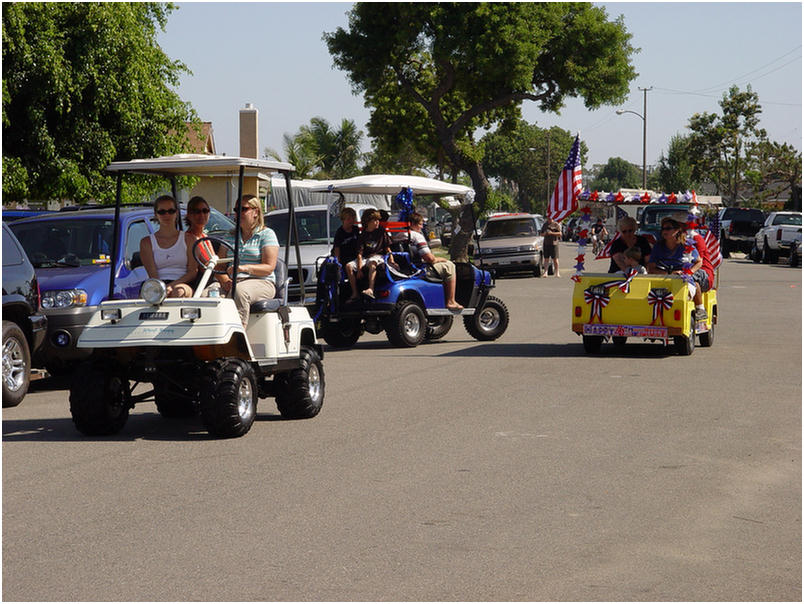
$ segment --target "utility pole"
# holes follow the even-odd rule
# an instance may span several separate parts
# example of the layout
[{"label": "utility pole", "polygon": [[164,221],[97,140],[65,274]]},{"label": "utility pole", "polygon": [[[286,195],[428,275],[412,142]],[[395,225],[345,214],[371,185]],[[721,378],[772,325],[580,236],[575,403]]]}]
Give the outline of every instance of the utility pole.
[{"label": "utility pole", "polygon": [[639,88],[639,90],[643,91],[643,190],[647,190],[646,181],[646,144],[647,122],[647,92],[653,88],[652,86],[648,88]]}]

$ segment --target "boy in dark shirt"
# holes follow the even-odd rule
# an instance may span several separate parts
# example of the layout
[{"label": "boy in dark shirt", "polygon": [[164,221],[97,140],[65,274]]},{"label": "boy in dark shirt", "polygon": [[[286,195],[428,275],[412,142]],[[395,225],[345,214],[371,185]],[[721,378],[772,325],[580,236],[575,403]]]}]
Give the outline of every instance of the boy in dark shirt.
[{"label": "boy in dark shirt", "polygon": [[342,225],[335,233],[332,253],[342,266],[356,259],[358,252],[358,247],[360,232],[356,225],[357,221],[357,216],[356,212],[353,208],[345,207],[340,214]]},{"label": "boy in dark shirt", "polygon": [[357,289],[356,276],[366,266],[368,281],[368,288],[362,293],[372,299],[374,295],[373,290],[377,267],[384,263],[384,255],[390,253],[391,241],[384,229],[380,229],[380,216],[379,211],[371,209],[364,212],[362,217],[363,223],[363,230],[359,238],[358,252],[356,259],[346,264],[346,272],[353,293],[347,302],[356,301],[359,297]]}]

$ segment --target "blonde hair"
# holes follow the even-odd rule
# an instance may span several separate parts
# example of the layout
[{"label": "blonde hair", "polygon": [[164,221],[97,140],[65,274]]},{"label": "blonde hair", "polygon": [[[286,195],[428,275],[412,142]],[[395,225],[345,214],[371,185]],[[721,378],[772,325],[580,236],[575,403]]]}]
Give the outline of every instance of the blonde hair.
[{"label": "blonde hair", "polygon": [[618,229],[622,231],[623,227],[633,227],[636,231],[637,222],[634,218],[630,216],[626,216],[621,219],[618,223]]},{"label": "blonde hair", "polygon": [[248,194],[241,197],[238,206],[241,208],[248,206],[257,209],[258,218],[256,227],[255,228],[255,232],[262,231],[265,227],[264,218],[261,204],[256,195]]},{"label": "blonde hair", "polygon": [[642,253],[641,249],[637,246],[633,246],[624,251],[624,257],[640,262],[642,259]]}]

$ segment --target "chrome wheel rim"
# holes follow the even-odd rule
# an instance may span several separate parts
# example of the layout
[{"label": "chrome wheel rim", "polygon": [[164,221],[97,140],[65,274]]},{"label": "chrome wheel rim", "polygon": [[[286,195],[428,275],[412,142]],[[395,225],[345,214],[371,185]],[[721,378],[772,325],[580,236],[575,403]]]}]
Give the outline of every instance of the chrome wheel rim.
[{"label": "chrome wheel rim", "polygon": [[495,329],[500,325],[501,319],[500,313],[495,308],[487,307],[481,312],[478,323],[481,328],[485,331],[491,331]]},{"label": "chrome wheel rim", "polygon": [[251,383],[249,379],[243,379],[240,384],[238,391],[238,414],[242,420],[248,420],[254,411],[253,406],[253,393]]},{"label": "chrome wheel rim", "polygon": [[317,364],[313,363],[309,366],[308,375],[308,390],[310,397],[313,401],[318,401],[321,394],[322,385],[320,373]]},{"label": "chrome wheel rim", "polygon": [[3,345],[2,363],[3,379],[4,384],[7,390],[14,392],[18,391],[24,386],[27,369],[23,349],[19,341],[15,338],[9,338]]},{"label": "chrome wheel rim", "polygon": [[411,339],[415,339],[421,333],[422,325],[420,318],[414,312],[408,312],[404,318],[403,329],[406,336]]}]

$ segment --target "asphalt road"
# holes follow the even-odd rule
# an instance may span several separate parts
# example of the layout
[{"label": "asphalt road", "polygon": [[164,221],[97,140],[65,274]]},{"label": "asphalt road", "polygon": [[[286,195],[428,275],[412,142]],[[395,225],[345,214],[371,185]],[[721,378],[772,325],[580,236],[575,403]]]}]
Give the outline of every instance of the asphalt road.
[{"label": "asphalt road", "polygon": [[85,439],[72,428],[66,392],[51,380],[41,380],[18,408],[3,409],[3,553],[2,596],[4,600],[639,600],[801,600],[801,270],[731,259],[722,265],[716,341],[711,349],[698,348],[691,357],[667,355],[660,345],[631,344],[622,353],[605,344],[601,355],[587,356],[570,326],[572,246],[562,245],[563,278],[500,278],[496,294],[510,307],[510,329],[497,343],[478,343],[457,324],[443,342],[406,350],[391,348],[383,336],[365,336],[352,351],[328,351],[324,358],[327,392],[323,412],[313,420],[282,421],[268,399],[249,434],[237,440],[209,440],[196,421],[163,421],[150,402],[137,407],[122,433],[113,438]]}]

